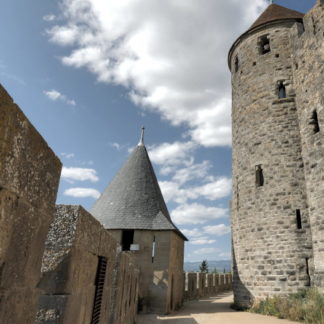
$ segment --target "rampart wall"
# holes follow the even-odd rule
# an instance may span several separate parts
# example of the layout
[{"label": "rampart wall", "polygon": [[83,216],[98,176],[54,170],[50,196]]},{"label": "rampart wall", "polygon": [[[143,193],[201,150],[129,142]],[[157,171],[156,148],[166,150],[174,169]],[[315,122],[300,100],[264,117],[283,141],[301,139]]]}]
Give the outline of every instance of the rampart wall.
[{"label": "rampart wall", "polygon": [[213,296],[219,293],[233,289],[232,288],[232,274],[228,273],[227,274],[203,273],[185,273],[184,276],[185,289],[184,292],[184,299],[189,300],[196,299],[207,296]]},{"label": "rampart wall", "polygon": [[43,292],[39,304],[37,323],[89,323],[96,320],[96,323],[119,323],[132,324],[136,313],[138,281],[138,270],[134,267],[132,258],[128,254],[117,252],[117,243],[94,217],[79,206],[73,206],[57,205],[55,216],[46,240],[42,268],[42,278],[39,285]]},{"label": "rampart wall", "polygon": [[40,276],[41,264],[45,241],[49,226],[52,220],[61,169],[61,163],[38,132],[31,124],[2,86],[0,85],[0,231],[0,323],[6,324],[19,323],[34,323],[37,307],[37,301],[40,291],[37,286]]}]

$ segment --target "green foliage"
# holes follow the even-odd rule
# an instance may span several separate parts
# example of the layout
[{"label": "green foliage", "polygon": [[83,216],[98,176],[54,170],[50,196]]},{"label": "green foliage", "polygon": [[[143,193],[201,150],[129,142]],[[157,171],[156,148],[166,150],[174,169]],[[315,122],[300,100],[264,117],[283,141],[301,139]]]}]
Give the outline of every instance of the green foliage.
[{"label": "green foliage", "polygon": [[302,290],[295,294],[292,294],[287,297],[273,296],[275,297],[268,298],[254,305],[250,310],[252,312],[284,318],[309,324],[324,324],[324,294],[321,294],[316,288],[306,290]]},{"label": "green foliage", "polygon": [[199,268],[200,268],[200,272],[208,273],[208,264],[207,260],[203,260]]}]

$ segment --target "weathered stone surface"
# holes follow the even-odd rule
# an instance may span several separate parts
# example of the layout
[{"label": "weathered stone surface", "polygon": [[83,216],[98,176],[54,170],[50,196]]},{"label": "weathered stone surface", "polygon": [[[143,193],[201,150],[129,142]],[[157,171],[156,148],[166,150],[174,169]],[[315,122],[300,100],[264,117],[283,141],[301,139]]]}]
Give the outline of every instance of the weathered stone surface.
[{"label": "weathered stone surface", "polygon": [[61,163],[48,146],[42,137],[30,123],[22,112],[0,84],[0,186],[18,194],[20,198],[27,201],[32,205],[39,208],[50,211],[54,204],[56,199],[58,185],[61,169]]},{"label": "weathered stone surface", "polygon": [[[38,286],[44,292],[40,299],[37,323],[90,323],[93,313],[94,301],[96,289],[96,280],[99,257],[105,257],[107,261],[100,311],[100,323],[132,323],[130,319],[135,317],[137,306],[137,287],[134,281],[138,282],[138,271],[128,256],[120,256],[117,251],[117,243],[113,238],[92,215],[87,212],[80,206],[57,205],[55,217],[50,227],[46,242],[42,266],[42,278]],[[132,300],[127,292],[120,295],[120,291],[127,291],[132,286],[136,287],[132,290]],[[120,313],[116,312],[117,307],[121,309]]]},{"label": "weathered stone surface", "polygon": [[37,309],[37,299],[40,292],[36,287],[40,277],[41,262],[47,231],[53,215],[54,204],[56,197],[61,168],[61,164],[59,160],[49,148],[43,139],[30,123],[2,86],[0,84],[0,229],[0,323],[34,323]]},{"label": "weathered stone surface", "polygon": [[[150,313],[166,314],[178,308],[182,305],[184,288],[183,285],[183,276],[184,240],[175,231],[159,231],[135,230],[134,235],[134,244],[139,244],[139,251],[130,251],[139,267],[141,275],[139,285],[139,308],[141,312]],[[120,243],[122,238],[122,230],[108,230],[115,239]],[[155,239],[155,256],[152,260],[152,247]]]},{"label": "weathered stone surface", "polygon": [[[309,124],[313,110],[317,109],[320,125],[323,121],[323,39],[323,5],[319,4],[304,17],[304,22],[285,20],[261,26],[247,34],[232,48],[231,56],[233,98],[232,120],[233,124],[233,182],[232,221],[234,284],[235,303],[247,306],[255,299],[277,294],[285,294],[296,291],[300,288],[309,286],[311,278],[312,284],[318,285],[319,270],[324,269],[324,254],[320,250],[320,239],[324,234],[321,224],[323,224],[324,197],[322,176],[324,169],[322,161],[323,151],[321,143],[323,131],[315,134]],[[260,49],[260,40],[263,36],[270,40],[270,51],[262,55]],[[264,184],[257,183],[257,166],[261,166],[263,172]],[[279,83],[284,85],[286,93],[285,98],[279,98]],[[297,210],[301,211],[301,228],[298,228]]]},{"label": "weathered stone surface", "polygon": [[[324,172],[324,139],[323,135],[324,127],[324,94],[323,90],[324,78],[324,44],[323,40],[324,26],[324,5],[319,1],[317,6],[307,13],[304,19],[305,32],[301,33],[297,28],[293,31],[291,40],[294,45],[293,60],[293,66],[294,80],[296,91],[297,110],[302,141],[302,154],[305,171],[309,215],[311,227],[314,259],[314,270],[313,283],[324,288],[324,252],[323,248],[324,238],[324,218],[323,214],[324,208],[324,180],[323,176]],[[314,133],[314,125],[310,124],[314,110],[317,112],[320,129],[319,133]]]},{"label": "weathered stone surface", "polygon": [[140,272],[134,261],[135,261],[133,255],[129,252],[118,252],[115,267],[113,281],[113,292],[109,309],[110,309],[110,315],[108,323],[121,324],[132,324],[134,323],[137,310],[138,302],[139,280]]},{"label": "weathered stone surface", "polygon": [[[94,300],[96,276],[99,256],[107,257],[107,266],[104,291],[103,296],[103,306],[107,300],[108,302],[111,291],[111,281],[115,256],[116,243],[114,241],[97,221],[80,206],[68,206],[61,205],[57,206],[54,220],[51,225],[46,242],[42,268],[42,278],[39,284],[39,288],[44,292],[40,300],[40,306],[38,314],[38,323],[51,323],[52,314],[56,314],[57,319],[57,323],[89,323],[91,320]],[[107,321],[109,315],[107,311],[107,307],[101,306],[101,319]],[[54,308],[55,304],[58,308]]]}]

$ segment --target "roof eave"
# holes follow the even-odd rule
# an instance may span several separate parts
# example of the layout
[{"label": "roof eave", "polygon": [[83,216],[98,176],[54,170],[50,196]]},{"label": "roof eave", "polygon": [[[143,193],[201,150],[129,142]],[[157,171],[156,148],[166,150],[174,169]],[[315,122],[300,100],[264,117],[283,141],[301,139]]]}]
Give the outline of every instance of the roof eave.
[{"label": "roof eave", "polygon": [[135,227],[130,228],[122,227],[124,228],[118,227],[120,228],[106,228],[104,229],[108,231],[111,230],[134,230],[151,231],[170,231],[174,232],[180,236],[184,241],[189,241],[189,240],[178,228],[170,229],[156,229],[138,228],[133,228]]}]

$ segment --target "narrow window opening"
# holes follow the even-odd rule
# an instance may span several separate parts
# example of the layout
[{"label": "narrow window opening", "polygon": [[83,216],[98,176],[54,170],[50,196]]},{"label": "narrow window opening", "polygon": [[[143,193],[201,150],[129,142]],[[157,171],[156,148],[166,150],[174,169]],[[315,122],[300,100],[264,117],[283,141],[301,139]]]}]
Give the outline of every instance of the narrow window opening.
[{"label": "narrow window opening", "polygon": [[235,58],[235,72],[238,72],[239,68],[239,59],[237,55]]},{"label": "narrow window opening", "polygon": [[261,38],[260,36],[259,43],[259,48],[260,54],[264,55],[265,54],[271,51],[270,42],[269,38],[267,37],[269,36],[262,36]]},{"label": "narrow window opening", "polygon": [[311,119],[309,123],[311,125],[313,125],[313,130],[314,134],[319,132],[320,130],[318,118],[317,112],[315,109],[312,113]]},{"label": "narrow window opening", "polygon": [[96,276],[95,283],[95,293],[93,309],[92,315],[91,324],[97,324],[100,322],[101,308],[103,293],[106,274],[107,262],[107,258],[99,255],[98,259],[98,263]]},{"label": "narrow window opening", "polygon": [[311,284],[311,280],[309,270],[309,258],[307,258],[305,259],[306,267],[306,274],[308,278],[308,280],[306,284],[306,286],[310,286]]},{"label": "narrow window opening", "polygon": [[154,263],[155,254],[155,250],[156,246],[155,236],[153,236],[152,249],[152,263]]},{"label": "narrow window opening", "polygon": [[123,230],[122,233],[122,250],[125,251],[129,251],[130,249],[131,244],[133,244],[134,234],[134,230]]},{"label": "narrow window opening", "polygon": [[297,227],[298,229],[302,229],[302,224],[301,213],[299,209],[297,209],[296,212],[296,219]]},{"label": "narrow window opening", "polygon": [[236,178],[236,183],[237,181],[236,190],[236,202],[237,200],[236,208],[238,212],[239,209],[239,201],[240,197],[239,196],[239,181],[237,176]]},{"label": "narrow window opening", "polygon": [[278,98],[280,99],[285,98],[287,97],[286,93],[286,89],[283,83],[283,81],[280,81],[278,84]]},{"label": "narrow window opening", "polygon": [[263,170],[261,166],[262,165],[257,165],[255,169],[256,181],[256,186],[259,187],[263,186],[264,185],[264,181]]},{"label": "narrow window opening", "polygon": [[278,57],[281,55],[277,54],[275,56],[276,58],[280,58]]}]

